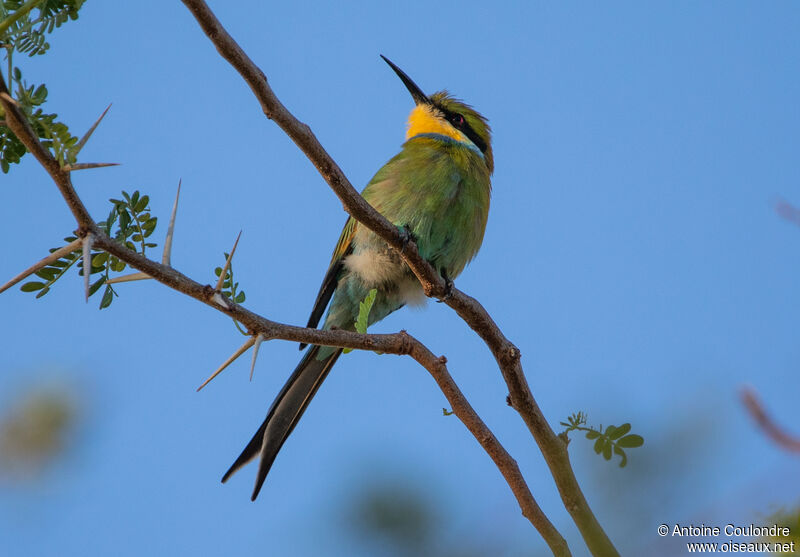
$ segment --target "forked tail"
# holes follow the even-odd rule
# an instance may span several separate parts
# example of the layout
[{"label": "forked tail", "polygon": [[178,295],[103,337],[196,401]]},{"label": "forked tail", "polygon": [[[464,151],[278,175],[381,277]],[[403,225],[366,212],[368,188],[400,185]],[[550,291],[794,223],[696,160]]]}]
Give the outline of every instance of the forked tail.
[{"label": "forked tail", "polygon": [[341,353],[342,349],[336,349],[326,358],[320,360],[316,358],[322,347],[312,346],[306,353],[272,404],[263,423],[240,455],[223,477],[222,482],[226,482],[236,471],[260,454],[259,468],[251,500],[255,500],[278,453],[304,412],[308,405]]}]

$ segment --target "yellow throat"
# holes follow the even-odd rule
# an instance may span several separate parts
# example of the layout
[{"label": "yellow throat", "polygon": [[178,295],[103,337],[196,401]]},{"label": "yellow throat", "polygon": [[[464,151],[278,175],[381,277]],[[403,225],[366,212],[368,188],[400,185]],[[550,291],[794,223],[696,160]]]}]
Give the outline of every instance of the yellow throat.
[{"label": "yellow throat", "polygon": [[417,135],[425,133],[432,133],[446,136],[460,142],[466,143],[470,142],[466,135],[452,126],[448,122],[441,118],[437,110],[432,105],[420,104],[415,107],[409,115],[406,139],[409,139]]}]

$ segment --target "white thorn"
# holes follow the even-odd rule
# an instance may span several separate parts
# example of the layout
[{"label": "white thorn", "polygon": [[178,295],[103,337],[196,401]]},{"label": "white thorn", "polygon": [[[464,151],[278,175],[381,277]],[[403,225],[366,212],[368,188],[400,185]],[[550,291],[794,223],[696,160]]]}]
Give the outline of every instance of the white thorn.
[{"label": "white thorn", "polygon": [[103,284],[114,284],[118,283],[134,281],[150,279],[153,277],[145,273],[141,272],[137,272],[126,275],[115,277],[108,280]]},{"label": "white thorn", "polygon": [[251,337],[207,379],[197,388],[198,392],[204,387],[234,361],[255,343],[255,337]]},{"label": "white thorn", "polygon": [[254,372],[254,369],[259,349],[260,346],[264,339],[264,336],[260,333],[256,336],[252,358],[251,367],[249,380],[252,381]]},{"label": "white thorn", "polygon": [[180,192],[181,186],[181,180],[179,180],[177,191],[173,207],[163,250],[162,263],[167,266],[171,266],[171,253],[173,240],[174,228]]},{"label": "white thorn", "polygon": [[67,245],[63,246],[24,271],[0,287],[0,293],[1,293],[44,267],[79,248],[82,243],[82,239],[77,239]]},{"label": "white thorn", "polygon": [[118,163],[76,163],[74,164],[69,164],[62,167],[62,170],[66,172],[70,172],[79,170],[108,167],[121,165]]},{"label": "white thorn", "polygon": [[89,297],[89,290],[91,266],[91,250],[93,237],[89,232],[83,239],[83,245],[82,249],[83,253],[83,264],[84,286],[86,302],[88,303]]},{"label": "white thorn", "polygon": [[213,296],[212,295],[212,300],[218,305],[226,309],[231,309],[230,302],[228,298],[223,295],[219,292],[215,292]]},{"label": "white thorn", "polygon": [[77,155],[81,150],[84,146],[102,120],[112,105],[110,103],[107,107],[96,121],[84,135],[75,146],[73,146],[70,150],[73,155]]},{"label": "white thorn", "polygon": [[233,257],[237,247],[242,231],[240,231],[234,244],[232,249],[220,274],[217,284],[215,288],[215,292],[219,292],[221,291],[225,276],[230,266]]}]

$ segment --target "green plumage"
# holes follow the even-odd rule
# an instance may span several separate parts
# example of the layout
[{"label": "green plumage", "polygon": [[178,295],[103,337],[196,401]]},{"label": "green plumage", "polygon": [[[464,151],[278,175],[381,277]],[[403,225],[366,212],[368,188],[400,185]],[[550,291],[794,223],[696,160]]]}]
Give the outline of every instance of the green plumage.
[{"label": "green plumage", "polygon": [[[392,223],[401,228],[406,227],[415,239],[421,256],[427,260],[438,270],[451,279],[457,277],[477,252],[482,242],[488,216],[490,193],[489,172],[480,153],[449,138],[424,136],[411,138],[405,143],[401,152],[381,168],[362,193],[363,197]],[[345,257],[366,259],[371,257],[384,267],[371,273],[358,273],[356,268],[349,268],[347,259],[337,277],[338,286],[323,328],[335,327],[352,331],[359,303],[373,287],[378,289],[378,295],[370,315],[370,324],[377,322],[393,311],[422,294],[418,281],[396,253],[392,252],[378,236],[350,218],[343,233],[351,236],[342,253],[352,252]],[[334,259],[332,266],[338,266],[342,259]]]},{"label": "green plumage", "polygon": [[[421,255],[448,279],[456,278],[481,247],[488,216],[491,189],[490,178],[493,167],[490,131],[485,119],[470,107],[443,92],[426,97],[402,71],[387,60],[408,87],[418,106],[423,108],[421,131],[408,139],[400,152],[380,169],[362,192],[363,197],[392,223],[412,234]],[[404,305],[425,301],[421,286],[398,254],[369,229],[349,218],[339,239],[309,320],[309,327],[316,327],[326,307],[331,303],[322,328],[354,330],[360,303],[373,288],[378,292],[368,318],[371,325]],[[271,407],[264,422],[238,459],[223,477],[224,482],[240,467],[256,456],[262,455],[252,499],[256,497],[275,457],[341,352],[340,348],[311,346]],[[424,130],[430,122],[430,132]]]}]

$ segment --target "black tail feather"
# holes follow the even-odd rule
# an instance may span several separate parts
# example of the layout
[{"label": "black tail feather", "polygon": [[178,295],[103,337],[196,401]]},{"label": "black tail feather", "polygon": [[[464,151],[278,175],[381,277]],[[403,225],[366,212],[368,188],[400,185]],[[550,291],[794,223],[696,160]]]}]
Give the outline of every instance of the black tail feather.
[{"label": "black tail feather", "polygon": [[328,357],[322,360],[315,359],[321,347],[313,345],[304,356],[272,404],[263,423],[243,451],[223,477],[221,482],[226,482],[237,470],[260,454],[260,462],[254,489],[250,500],[255,500],[278,453],[298,422],[317,390],[340,355],[342,350],[338,349]]}]

